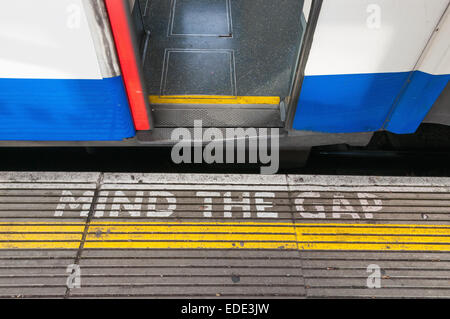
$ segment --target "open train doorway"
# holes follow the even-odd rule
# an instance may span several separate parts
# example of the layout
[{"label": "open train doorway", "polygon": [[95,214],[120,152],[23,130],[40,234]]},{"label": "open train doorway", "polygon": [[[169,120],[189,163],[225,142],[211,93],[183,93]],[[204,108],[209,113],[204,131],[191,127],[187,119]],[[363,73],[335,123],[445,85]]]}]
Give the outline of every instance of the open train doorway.
[{"label": "open train doorway", "polygon": [[141,38],[141,52],[144,76],[156,128],[185,127],[192,127],[195,120],[201,120],[204,127],[284,127],[283,103],[290,93],[297,60],[305,27],[302,0],[147,0],[135,0],[133,11]]}]

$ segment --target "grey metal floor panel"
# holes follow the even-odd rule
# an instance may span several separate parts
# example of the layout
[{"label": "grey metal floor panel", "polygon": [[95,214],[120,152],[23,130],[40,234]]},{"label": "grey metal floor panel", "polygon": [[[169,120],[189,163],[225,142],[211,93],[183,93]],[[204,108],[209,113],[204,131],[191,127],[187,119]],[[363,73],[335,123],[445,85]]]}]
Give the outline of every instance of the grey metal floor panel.
[{"label": "grey metal floor panel", "polygon": [[[416,178],[317,176],[198,175],[180,174],[128,174],[0,173],[0,298],[35,298],[39,297],[88,298],[132,297],[137,298],[386,298],[450,298],[450,178]],[[80,265],[82,287],[69,289],[65,284],[69,275],[66,270],[70,264]],[[376,264],[381,272],[381,287],[372,289],[367,287],[368,266]],[[224,207],[224,202],[234,207]]]},{"label": "grey metal floor panel", "polygon": [[303,1],[293,0],[274,1],[270,0],[152,0],[149,5],[146,0],[141,0],[146,26],[152,35],[144,67],[148,88],[151,95],[215,95],[248,96],[275,96],[286,97],[289,93],[292,77],[303,31],[301,22]]},{"label": "grey metal floor panel", "polygon": [[194,127],[195,121],[202,121],[202,127],[228,128],[229,127],[251,128],[262,127],[272,128],[277,127],[281,128],[285,126],[281,120],[280,110],[278,106],[270,105],[260,105],[256,106],[252,105],[233,107],[229,105],[188,105],[184,104],[178,105],[158,104],[160,105],[152,105],[154,119],[159,128],[188,127]]}]

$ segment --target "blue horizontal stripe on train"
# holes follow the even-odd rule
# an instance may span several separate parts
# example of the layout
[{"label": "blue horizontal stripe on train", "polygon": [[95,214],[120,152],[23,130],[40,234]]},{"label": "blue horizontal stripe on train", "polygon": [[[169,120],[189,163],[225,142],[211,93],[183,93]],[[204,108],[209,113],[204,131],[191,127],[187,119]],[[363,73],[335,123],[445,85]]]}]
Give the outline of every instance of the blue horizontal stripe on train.
[{"label": "blue horizontal stripe on train", "polygon": [[388,119],[386,129],[394,133],[402,134],[415,132],[433,105],[442,93],[450,79],[450,75],[433,75],[417,71],[413,73],[407,88],[400,97],[399,101],[395,106],[392,113]]},{"label": "blue horizontal stripe on train", "polygon": [[0,140],[55,141],[118,141],[135,136],[135,130],[122,78],[122,76],[98,80],[35,79],[0,79]]},{"label": "blue horizontal stripe on train", "polygon": [[[294,122],[294,129],[332,133],[347,133],[376,131],[381,129],[385,129],[397,133],[413,133],[417,128],[443,90],[449,79],[449,75],[432,75],[418,71],[413,73],[409,72],[366,74],[305,76]],[[412,75],[407,86],[409,76]]]}]

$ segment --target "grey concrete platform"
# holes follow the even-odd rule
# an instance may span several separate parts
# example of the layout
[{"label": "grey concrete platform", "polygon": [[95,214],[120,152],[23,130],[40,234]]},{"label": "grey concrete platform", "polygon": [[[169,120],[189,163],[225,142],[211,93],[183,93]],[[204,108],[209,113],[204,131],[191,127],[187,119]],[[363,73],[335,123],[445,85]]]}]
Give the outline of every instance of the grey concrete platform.
[{"label": "grey concrete platform", "polygon": [[[108,298],[112,297],[155,298],[390,298],[449,298],[450,292],[450,178],[405,178],[383,177],[216,175],[65,173],[13,173],[0,173],[0,298]],[[81,271],[81,287],[67,288],[67,266],[77,264]],[[370,265],[376,265],[380,271],[380,288],[368,288],[367,283]]]}]

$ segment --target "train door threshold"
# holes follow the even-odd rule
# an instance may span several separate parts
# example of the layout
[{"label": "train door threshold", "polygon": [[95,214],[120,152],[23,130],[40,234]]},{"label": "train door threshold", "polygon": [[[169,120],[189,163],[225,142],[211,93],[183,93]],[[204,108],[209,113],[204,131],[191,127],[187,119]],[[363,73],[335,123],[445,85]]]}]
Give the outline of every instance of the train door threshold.
[{"label": "train door threshold", "polygon": [[415,178],[320,176],[203,175],[71,173],[10,173],[0,173],[0,298],[38,298],[47,297],[70,298],[106,297],[197,298],[318,298],[341,297],[380,298],[399,297],[450,297],[450,178]]}]

